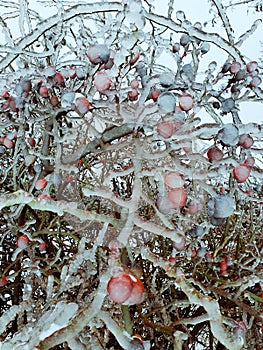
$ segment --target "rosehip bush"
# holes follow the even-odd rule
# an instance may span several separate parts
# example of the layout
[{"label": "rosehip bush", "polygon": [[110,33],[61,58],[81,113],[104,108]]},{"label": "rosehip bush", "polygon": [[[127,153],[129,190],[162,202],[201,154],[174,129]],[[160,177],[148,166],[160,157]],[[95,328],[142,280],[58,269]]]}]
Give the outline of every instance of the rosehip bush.
[{"label": "rosehip bush", "polygon": [[[1,8],[0,106],[1,110],[0,131],[0,350],[11,349],[210,349],[262,349],[263,307],[262,242],[263,179],[262,162],[263,125],[254,118],[262,104],[262,59],[246,51],[246,44],[253,40],[262,26],[258,11],[252,11],[256,1],[208,1],[209,16],[204,23],[194,22],[171,1],[167,2],[136,0],[85,2],[72,3],[63,1],[39,3],[40,9],[30,2],[6,2]],[[246,21],[246,32],[242,33],[234,27],[232,15],[237,9],[247,10],[254,22]]]}]

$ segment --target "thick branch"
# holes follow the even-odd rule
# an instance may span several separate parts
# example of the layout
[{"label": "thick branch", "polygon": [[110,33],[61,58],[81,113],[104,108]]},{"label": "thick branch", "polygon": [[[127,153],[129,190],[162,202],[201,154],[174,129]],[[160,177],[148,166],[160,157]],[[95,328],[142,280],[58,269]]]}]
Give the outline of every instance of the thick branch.
[{"label": "thick branch", "polygon": [[124,124],[120,126],[115,126],[109,129],[107,129],[102,133],[100,138],[97,138],[87,144],[80,147],[77,151],[72,154],[64,156],[61,160],[62,164],[73,164],[77,162],[80,158],[84,157],[88,154],[93,153],[97,154],[102,152],[104,148],[105,144],[109,143],[115,140],[133,133],[135,125],[136,124],[130,123],[128,124]]}]

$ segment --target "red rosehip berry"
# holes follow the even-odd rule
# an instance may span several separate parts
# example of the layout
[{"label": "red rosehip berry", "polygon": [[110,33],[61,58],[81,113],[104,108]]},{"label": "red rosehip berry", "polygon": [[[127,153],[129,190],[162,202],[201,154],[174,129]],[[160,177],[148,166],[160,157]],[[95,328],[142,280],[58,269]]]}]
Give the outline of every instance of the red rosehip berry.
[{"label": "red rosehip berry", "polygon": [[249,87],[254,88],[258,87],[262,82],[262,79],[258,76],[254,76],[249,83]]},{"label": "red rosehip berry", "polygon": [[75,102],[76,108],[79,113],[84,114],[88,112],[90,108],[90,104],[87,98],[83,97],[80,97],[75,100]]},{"label": "red rosehip berry", "polygon": [[17,245],[19,247],[17,248],[24,249],[28,246],[29,240],[28,236],[24,235],[23,235],[19,237],[17,241]]},{"label": "red rosehip berry", "polygon": [[171,265],[175,265],[176,261],[176,257],[170,256],[169,255],[168,260]]},{"label": "red rosehip berry", "polygon": [[51,96],[50,101],[51,105],[55,107],[56,106],[59,104],[59,100],[57,96],[56,95],[52,95],[54,96]]},{"label": "red rosehip berry", "polygon": [[94,82],[95,88],[96,86],[97,91],[102,92],[103,92],[110,89],[112,82],[107,73],[103,72],[98,72],[95,77]]},{"label": "red rosehip berry", "polygon": [[40,190],[44,189],[47,185],[48,183],[48,181],[44,178],[40,178],[36,181],[35,185],[35,189]]},{"label": "red rosehip berry", "polygon": [[227,273],[227,263],[225,261],[221,261],[223,262],[220,262],[220,274],[221,276],[225,276]]},{"label": "red rosehip berry", "polygon": [[30,92],[32,88],[32,84],[30,80],[26,79],[25,79],[21,81],[21,87],[24,93],[25,92],[27,93]]},{"label": "red rosehip berry", "polygon": [[173,134],[175,131],[175,124],[171,121],[164,121],[157,124],[157,130],[158,134],[164,138],[170,138]]},{"label": "red rosehip berry", "polygon": [[235,74],[240,71],[241,67],[241,64],[238,62],[234,62],[230,65],[229,69],[230,73]]},{"label": "red rosehip berry", "polygon": [[255,61],[252,61],[246,64],[246,69],[248,73],[251,73],[257,69],[258,65],[259,64]]},{"label": "red rosehip berry", "polygon": [[7,278],[5,277],[7,276],[4,276],[0,277],[0,287],[4,287],[8,282]]},{"label": "red rosehip berry", "polygon": [[45,253],[46,251],[46,242],[42,241],[44,242],[40,242],[38,246],[38,248],[41,253]]},{"label": "red rosehip berry", "polygon": [[99,44],[91,46],[90,46],[87,51],[87,55],[89,59],[92,64],[96,64],[107,63],[110,57],[110,52],[107,46],[103,44]]},{"label": "red rosehip berry", "polygon": [[10,93],[8,91],[4,91],[0,94],[1,98],[6,99],[8,99],[10,97]]},{"label": "red rosehip berry", "polygon": [[46,77],[52,77],[56,74],[56,70],[55,66],[52,65],[50,66],[45,67],[43,71],[43,75]]},{"label": "red rosehip berry", "polygon": [[128,97],[130,101],[136,101],[138,99],[138,95],[139,95],[137,90],[133,89],[132,91],[128,91]]},{"label": "red rosehip berry", "polygon": [[130,275],[130,277],[133,283],[133,286],[131,294],[127,300],[126,299],[125,304],[129,305],[133,305],[141,303],[144,299],[145,296],[144,291],[144,286],[140,279],[139,278],[132,275]]},{"label": "red rosehip berry", "polygon": [[218,147],[214,146],[215,147],[212,147],[208,150],[207,155],[210,162],[217,161],[218,161],[222,160],[224,155],[223,153]]},{"label": "red rosehip berry", "polygon": [[18,110],[16,102],[16,99],[15,98],[11,96],[8,100],[8,105],[12,112],[17,112]]},{"label": "red rosehip berry", "polygon": [[137,304],[142,302],[144,298],[144,287],[140,279],[132,275],[125,272],[118,272],[110,279],[107,285],[107,291],[111,299],[115,302],[121,304],[125,304],[132,305]]},{"label": "red rosehip berry", "polygon": [[3,144],[6,148],[10,149],[14,148],[15,144],[15,142],[7,137],[6,136],[3,140]]},{"label": "red rosehip berry", "polygon": [[140,56],[140,51],[137,51],[135,55],[133,55],[130,59],[130,63],[129,61],[130,65],[136,64],[135,63],[139,60]]},{"label": "red rosehip berry", "polygon": [[75,69],[71,68],[70,68],[68,72],[69,77],[72,79],[76,78],[77,74]]},{"label": "red rosehip berry", "polygon": [[250,171],[251,171],[250,167],[249,167],[245,164],[239,164],[234,168],[233,173],[234,177],[238,183],[242,183],[245,182],[250,175]]},{"label": "red rosehip berry", "polygon": [[55,84],[62,85],[64,84],[64,79],[63,75],[59,72],[56,72],[53,78],[53,81]]},{"label": "red rosehip berry", "polygon": [[253,167],[255,163],[255,159],[252,157],[247,158],[244,162],[244,164],[251,168],[252,167]]},{"label": "red rosehip berry", "polygon": [[239,140],[238,144],[245,149],[249,149],[254,143],[254,139],[248,134],[243,134],[239,136]]},{"label": "red rosehip berry", "polygon": [[133,79],[130,83],[130,86],[134,89],[138,89],[139,85],[139,81],[137,79]]},{"label": "red rosehip berry", "polygon": [[172,207],[175,208],[179,208],[185,206],[185,205],[187,201],[187,194],[185,189],[183,188],[173,188],[169,190],[167,194],[167,197],[172,204]]},{"label": "red rosehip berry", "polygon": [[176,43],[172,45],[172,52],[174,53],[178,53],[180,50],[180,44],[178,43]]},{"label": "red rosehip berry", "polygon": [[39,91],[40,96],[44,97],[44,98],[48,97],[48,92],[49,94],[48,89],[46,86],[40,86]]},{"label": "red rosehip berry", "polygon": [[189,214],[193,215],[199,212],[203,209],[203,205],[199,202],[193,202],[189,205],[188,210]]},{"label": "red rosehip berry", "polygon": [[150,96],[154,102],[157,102],[159,95],[160,97],[161,91],[157,90],[152,90],[150,94]]},{"label": "red rosehip berry", "polygon": [[73,176],[69,175],[67,179],[67,180],[69,183],[73,182],[74,178],[73,180]]},{"label": "red rosehip berry", "polygon": [[30,136],[27,140],[28,144],[32,147],[34,147],[36,143],[35,139],[31,137]]},{"label": "red rosehip berry", "polygon": [[37,198],[38,198],[42,200],[48,200],[48,201],[52,200],[52,197],[44,193],[40,193]]},{"label": "red rosehip berry", "polygon": [[192,109],[194,105],[194,101],[192,96],[189,94],[185,94],[181,96],[180,96],[179,100],[179,104],[180,108],[184,111],[188,111]]},{"label": "red rosehip berry", "polygon": [[164,177],[164,184],[169,187],[172,188],[180,188],[184,186],[184,179],[183,175],[175,172],[169,172],[171,173],[167,173]]}]

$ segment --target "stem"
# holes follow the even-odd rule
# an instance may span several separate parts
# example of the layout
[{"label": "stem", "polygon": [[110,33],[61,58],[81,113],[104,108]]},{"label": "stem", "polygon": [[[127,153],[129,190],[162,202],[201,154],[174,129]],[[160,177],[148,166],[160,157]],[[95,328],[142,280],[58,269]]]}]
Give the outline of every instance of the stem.
[{"label": "stem", "polygon": [[125,324],[125,329],[129,335],[132,335],[133,331],[133,326],[131,320],[129,306],[127,305],[121,305],[122,313],[123,313],[123,317]]}]

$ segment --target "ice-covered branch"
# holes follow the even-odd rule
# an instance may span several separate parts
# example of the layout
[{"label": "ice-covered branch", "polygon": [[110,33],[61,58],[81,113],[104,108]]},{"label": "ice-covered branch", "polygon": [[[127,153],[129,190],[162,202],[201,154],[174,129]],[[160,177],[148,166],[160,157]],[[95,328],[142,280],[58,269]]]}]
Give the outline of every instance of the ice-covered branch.
[{"label": "ice-covered branch", "polygon": [[234,36],[233,38],[234,32],[228,17],[226,13],[226,9],[220,0],[212,0],[212,2],[215,6],[222,21],[224,30],[226,31],[228,39],[232,46],[234,43]]},{"label": "ice-covered branch", "polygon": [[82,331],[84,327],[86,327],[95,316],[99,314],[106,294],[106,285],[108,281],[109,277],[109,272],[107,272],[101,276],[100,280],[100,284],[98,288],[97,292],[92,303],[84,309],[73,319],[71,323],[68,327],[54,333],[48,338],[44,340],[38,345],[40,350],[47,350],[54,346],[59,344],[67,339],[68,336],[72,337],[72,335],[78,335]]},{"label": "ice-covered branch", "polygon": [[101,311],[99,314],[99,318],[105,323],[107,327],[115,337],[122,348],[125,349],[129,350],[131,345],[130,342],[131,338],[127,335],[129,334],[124,334],[124,332],[116,323],[105,311]]},{"label": "ice-covered branch", "polygon": [[64,155],[62,158],[62,163],[65,164],[71,163],[75,163],[81,158],[85,156],[90,153],[96,153],[94,154],[100,153],[106,150],[105,144],[120,138],[131,134],[134,132],[135,124],[131,123],[127,123],[129,124],[124,124],[119,126],[115,126],[111,128],[104,131],[101,136],[91,141],[86,145],[81,146],[77,151],[72,154],[68,155]]},{"label": "ice-covered branch", "polygon": [[250,29],[245,32],[245,33],[240,36],[238,40],[235,44],[236,47],[241,47],[245,40],[246,40],[257,30],[260,25],[262,26],[262,21],[261,19],[257,19],[252,25]]},{"label": "ice-covered branch", "polygon": [[181,269],[177,269],[176,271],[169,269],[167,265],[161,260],[160,260],[143,248],[141,252],[144,258],[153,262],[155,266],[160,266],[158,267],[164,268],[168,276],[176,279],[176,286],[184,292],[187,296],[189,300],[192,304],[200,305],[204,308],[208,315],[212,333],[227,349],[232,350],[241,350],[245,340],[241,337],[237,337],[226,328],[223,324],[222,316],[220,311],[220,307],[217,301],[209,296],[204,295],[195,288],[188,282],[183,273]]},{"label": "ice-covered branch", "polygon": [[8,207],[19,204],[26,204],[32,208],[37,210],[48,211],[56,213],[61,216],[65,213],[67,213],[75,216],[82,221],[93,220],[97,220],[101,222],[106,222],[114,224],[114,219],[108,216],[90,212],[77,208],[77,203],[72,202],[58,201],[49,200],[36,198],[28,192],[21,190],[1,197],[0,200],[0,208]]},{"label": "ice-covered branch", "polygon": [[[101,3],[85,4],[75,5],[70,8],[64,12],[63,16],[63,20],[67,21],[77,16],[82,15],[93,14],[103,12],[111,12],[122,11],[123,8],[121,3],[117,2],[103,2]],[[37,29],[33,31],[24,37],[18,42],[16,44],[16,51],[21,52],[34,43],[42,35],[47,31],[56,26],[59,20],[58,16],[56,15],[50,17],[37,25]],[[7,68],[19,55],[15,53],[8,53],[0,62],[0,70]]]},{"label": "ice-covered branch", "polygon": [[25,326],[22,332],[17,334],[11,339],[4,342],[0,345],[0,349],[11,349],[15,350],[21,349],[21,337],[23,340],[23,342],[27,344],[27,348],[32,349],[39,344],[39,342],[49,337],[53,333],[67,326],[71,318],[73,318],[77,311],[78,307],[76,303],[67,303],[62,301],[57,303],[53,309],[47,311],[35,322],[33,327],[29,324]]},{"label": "ice-covered branch", "polygon": [[212,43],[225,51],[230,55],[236,60],[239,61],[244,62],[243,56],[237,48],[233,45],[232,45],[226,40],[216,33],[207,33],[201,30],[197,29],[193,27],[189,27],[186,31],[181,25],[177,24],[172,20],[162,16],[151,13],[145,13],[145,17],[149,20],[164,27],[164,28],[168,28],[175,32],[180,33],[186,33],[193,38]]}]

